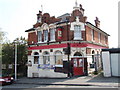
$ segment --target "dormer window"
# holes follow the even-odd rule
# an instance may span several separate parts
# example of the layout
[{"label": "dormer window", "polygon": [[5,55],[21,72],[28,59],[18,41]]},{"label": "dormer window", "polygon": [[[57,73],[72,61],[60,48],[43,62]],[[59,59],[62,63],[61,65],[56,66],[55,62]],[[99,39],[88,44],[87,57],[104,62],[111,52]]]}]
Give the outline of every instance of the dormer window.
[{"label": "dormer window", "polygon": [[50,30],[50,41],[55,41],[55,29],[53,28],[51,29]]},{"label": "dormer window", "polygon": [[82,39],[81,30],[81,26],[79,25],[74,25],[74,40],[81,40]]},{"label": "dormer window", "polygon": [[44,35],[44,42],[47,42],[48,40],[48,30],[45,30],[43,31]]}]

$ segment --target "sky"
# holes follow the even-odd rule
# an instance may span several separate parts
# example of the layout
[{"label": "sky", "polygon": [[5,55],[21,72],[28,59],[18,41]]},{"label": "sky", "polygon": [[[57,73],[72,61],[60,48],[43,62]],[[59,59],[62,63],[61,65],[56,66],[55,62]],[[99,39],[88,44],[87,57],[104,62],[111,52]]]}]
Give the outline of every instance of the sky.
[{"label": "sky", "polygon": [[[42,10],[43,10],[43,13],[48,13],[52,16],[58,17],[59,16],[66,13],[72,13],[73,9],[74,5],[75,7],[75,2],[76,0],[0,0],[0,27],[2,30],[2,31],[6,32],[6,36],[9,40],[13,41],[15,38],[20,37],[22,36],[27,38],[27,33],[24,31],[33,27],[33,25],[37,22],[37,18],[36,14],[38,14],[39,10]],[[118,47],[118,1],[120,0],[77,0],[78,3],[78,4],[82,4],[82,5],[85,10],[85,16],[87,16],[87,21],[88,21],[95,25],[94,21],[96,16],[99,18],[100,22],[100,28],[107,33],[110,34],[109,39],[109,44],[110,48],[117,47]],[[42,4],[43,8],[43,9],[41,7]]]}]

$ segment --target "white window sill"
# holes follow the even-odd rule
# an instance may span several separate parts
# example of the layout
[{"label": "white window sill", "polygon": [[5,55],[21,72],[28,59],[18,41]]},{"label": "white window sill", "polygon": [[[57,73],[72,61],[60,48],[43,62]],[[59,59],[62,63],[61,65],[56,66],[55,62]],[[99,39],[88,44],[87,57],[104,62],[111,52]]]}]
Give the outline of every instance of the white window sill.
[{"label": "white window sill", "polygon": [[42,42],[45,43],[47,43],[47,41]]},{"label": "white window sill", "polygon": [[83,38],[74,38],[74,40],[83,40]]},{"label": "white window sill", "polygon": [[44,43],[42,42],[37,42],[40,43]]},{"label": "white window sill", "polygon": [[52,41],[48,41],[51,42],[55,42],[55,40],[50,40]]},{"label": "white window sill", "polygon": [[55,65],[55,67],[63,67],[63,65]]},{"label": "white window sill", "polygon": [[102,44],[100,41],[99,44]]},{"label": "white window sill", "polygon": [[33,66],[37,66],[39,64],[33,64]]},{"label": "white window sill", "polygon": [[95,40],[92,40],[92,42],[95,42]]}]

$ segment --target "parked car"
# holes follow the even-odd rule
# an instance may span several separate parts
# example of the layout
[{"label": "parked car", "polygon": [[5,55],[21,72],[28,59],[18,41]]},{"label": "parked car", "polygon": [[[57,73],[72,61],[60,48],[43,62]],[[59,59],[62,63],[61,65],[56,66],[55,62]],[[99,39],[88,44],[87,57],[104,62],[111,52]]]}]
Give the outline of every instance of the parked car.
[{"label": "parked car", "polygon": [[14,78],[12,76],[6,75],[0,75],[0,85],[4,85],[11,84],[14,82]]}]

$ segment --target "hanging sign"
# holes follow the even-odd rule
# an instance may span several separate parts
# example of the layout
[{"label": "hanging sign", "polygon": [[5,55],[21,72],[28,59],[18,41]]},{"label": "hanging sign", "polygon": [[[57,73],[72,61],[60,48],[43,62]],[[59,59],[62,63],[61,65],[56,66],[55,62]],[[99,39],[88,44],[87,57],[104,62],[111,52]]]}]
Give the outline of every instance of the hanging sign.
[{"label": "hanging sign", "polygon": [[58,33],[58,39],[62,39],[62,28],[59,28],[57,29]]}]

